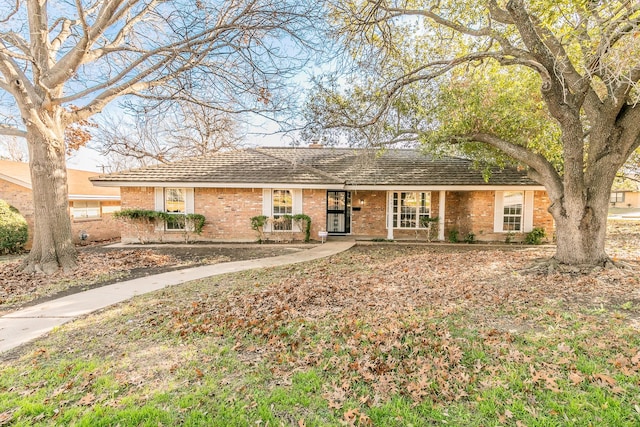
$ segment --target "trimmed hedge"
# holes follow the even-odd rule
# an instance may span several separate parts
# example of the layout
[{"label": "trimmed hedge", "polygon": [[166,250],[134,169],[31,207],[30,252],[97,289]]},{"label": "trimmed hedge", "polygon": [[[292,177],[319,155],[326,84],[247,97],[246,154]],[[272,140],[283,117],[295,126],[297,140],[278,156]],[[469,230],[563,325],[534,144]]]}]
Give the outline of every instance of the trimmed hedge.
[{"label": "trimmed hedge", "polygon": [[201,235],[206,219],[203,215],[194,213],[186,214],[174,214],[158,211],[138,209],[124,209],[114,213],[114,218],[127,221],[137,230],[139,242],[145,244],[145,241],[151,241],[158,237],[161,242],[165,233],[164,228],[159,232],[152,232],[148,229],[148,225],[152,225],[169,224],[177,227],[173,231],[182,233],[184,237],[185,242],[189,243],[193,234]]},{"label": "trimmed hedge", "polygon": [[28,227],[25,218],[21,215],[17,209],[11,206],[5,200],[0,200],[0,254],[14,253],[23,250],[28,238]]}]

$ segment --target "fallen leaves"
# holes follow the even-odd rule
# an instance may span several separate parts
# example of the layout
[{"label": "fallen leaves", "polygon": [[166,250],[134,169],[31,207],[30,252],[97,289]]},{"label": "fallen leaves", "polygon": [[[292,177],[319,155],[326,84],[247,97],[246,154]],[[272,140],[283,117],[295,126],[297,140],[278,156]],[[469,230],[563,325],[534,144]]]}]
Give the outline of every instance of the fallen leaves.
[{"label": "fallen leaves", "polygon": [[79,288],[111,278],[122,277],[132,270],[154,268],[177,263],[176,259],[171,256],[159,254],[150,249],[137,250],[121,250],[98,253],[82,251],[79,254],[78,268],[69,273],[65,273],[61,270],[51,275],[24,273],[21,269],[21,260],[0,264],[0,306],[19,302],[39,296],[43,296],[72,287]]}]

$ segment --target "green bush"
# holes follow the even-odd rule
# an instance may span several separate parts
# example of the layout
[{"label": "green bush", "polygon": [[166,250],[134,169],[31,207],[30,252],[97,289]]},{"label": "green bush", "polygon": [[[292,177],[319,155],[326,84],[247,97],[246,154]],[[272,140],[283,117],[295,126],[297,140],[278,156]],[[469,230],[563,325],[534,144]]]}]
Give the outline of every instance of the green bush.
[{"label": "green bush", "polygon": [[28,239],[28,227],[25,218],[13,207],[3,200],[0,200],[0,254],[14,253],[22,250]]},{"label": "green bush", "polygon": [[262,243],[265,242],[264,227],[267,224],[269,217],[264,215],[255,216],[250,218],[251,224],[251,228],[258,233],[258,243]]},{"label": "green bush", "polygon": [[456,243],[459,242],[459,231],[456,229],[450,229],[448,233],[448,241],[452,243]]},{"label": "green bush", "polygon": [[190,241],[191,234],[201,235],[206,219],[203,215],[194,213],[184,214],[174,214],[158,211],[139,209],[124,209],[114,213],[114,218],[129,221],[137,230],[140,243],[144,243],[144,229],[146,225],[151,224],[158,225],[156,224],[165,223],[176,227],[176,231],[182,230],[186,243]]},{"label": "green bush", "polygon": [[537,227],[525,235],[525,243],[531,245],[538,245],[542,243],[542,239],[546,236],[546,234],[544,229],[540,227]]},{"label": "green bush", "polygon": [[307,244],[310,240],[311,220],[311,219],[308,215],[304,214],[297,214],[293,216],[293,221],[304,222],[305,224],[304,228],[305,238],[304,240]]}]

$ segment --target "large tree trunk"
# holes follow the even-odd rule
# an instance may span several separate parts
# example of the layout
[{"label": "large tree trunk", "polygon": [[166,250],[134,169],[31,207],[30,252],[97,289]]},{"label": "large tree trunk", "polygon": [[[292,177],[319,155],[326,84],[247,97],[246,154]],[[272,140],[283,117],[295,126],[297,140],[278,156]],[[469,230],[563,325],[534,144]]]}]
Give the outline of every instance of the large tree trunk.
[{"label": "large tree trunk", "polygon": [[586,264],[591,265],[605,265],[609,259],[605,251],[605,240],[607,220],[607,216],[595,215],[590,207],[586,207],[583,211],[581,217],[564,217],[556,218],[556,226],[557,248],[554,258],[561,263],[565,264],[578,265]]},{"label": "large tree trunk", "polygon": [[607,226],[608,207],[611,187],[616,168],[611,166],[592,176],[587,174],[588,185],[565,185],[564,199],[555,203],[549,209],[556,222],[557,249],[554,258],[561,263],[575,265],[599,265],[603,266],[610,260],[605,251],[605,242]]},{"label": "large tree trunk", "polygon": [[[31,126],[28,130],[27,140],[29,149],[35,224],[32,249],[25,263],[25,270],[31,272],[42,272],[49,274],[56,271],[61,267],[66,271],[73,269],[77,264],[77,253],[72,240],[71,224],[69,215],[67,177],[63,130],[57,131],[50,129],[41,130],[35,126]],[[64,129],[61,125],[57,129]]]}]

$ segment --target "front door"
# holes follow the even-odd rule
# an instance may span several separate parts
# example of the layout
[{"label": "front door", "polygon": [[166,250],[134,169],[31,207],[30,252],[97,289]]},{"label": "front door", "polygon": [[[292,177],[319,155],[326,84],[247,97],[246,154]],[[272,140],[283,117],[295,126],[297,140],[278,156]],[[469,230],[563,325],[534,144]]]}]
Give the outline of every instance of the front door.
[{"label": "front door", "polygon": [[327,231],[331,234],[346,234],[350,233],[351,211],[351,196],[349,191],[327,191]]}]

